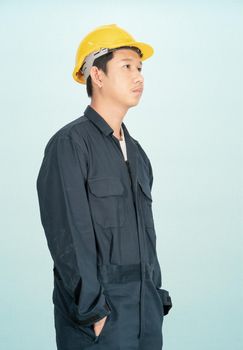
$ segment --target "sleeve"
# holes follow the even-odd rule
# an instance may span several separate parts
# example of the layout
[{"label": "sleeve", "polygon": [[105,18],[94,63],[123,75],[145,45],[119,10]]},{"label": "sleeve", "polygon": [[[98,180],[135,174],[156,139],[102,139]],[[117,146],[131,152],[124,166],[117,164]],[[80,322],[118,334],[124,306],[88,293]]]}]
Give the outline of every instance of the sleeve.
[{"label": "sleeve", "polygon": [[73,318],[81,325],[90,325],[111,313],[111,306],[107,301],[103,293],[103,289],[97,277],[97,260],[95,236],[92,223],[88,199],[86,189],[87,163],[87,156],[85,146],[82,147],[82,143],[77,143],[69,136],[57,136],[56,141],[53,141],[45,154],[37,179],[37,188],[39,203],[41,220],[45,233],[49,249],[54,262],[54,269],[56,269],[66,291],[70,296],[71,303],[68,306],[68,311]]},{"label": "sleeve", "polygon": [[[157,288],[160,288],[162,285],[162,276],[160,266],[158,259],[157,252],[157,248],[156,251],[154,264],[153,281]],[[149,171],[150,189],[152,192],[153,180],[153,172],[150,160],[147,158],[148,159]]]},{"label": "sleeve", "polygon": [[[156,287],[161,295],[163,304],[164,311],[164,315],[167,315],[172,306],[172,301],[168,291],[164,289],[162,289],[162,277],[161,270],[157,254],[157,248],[156,250],[155,259],[154,263],[153,280],[154,283]],[[149,166],[149,172],[150,186],[150,190],[152,190],[153,180],[153,173],[151,163],[149,159],[148,158]]]}]

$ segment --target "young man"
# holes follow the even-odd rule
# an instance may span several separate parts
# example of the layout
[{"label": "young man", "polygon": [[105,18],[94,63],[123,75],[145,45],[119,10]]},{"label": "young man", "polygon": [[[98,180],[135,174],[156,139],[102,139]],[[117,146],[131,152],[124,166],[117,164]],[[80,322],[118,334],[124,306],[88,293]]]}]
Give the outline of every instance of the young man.
[{"label": "young man", "polygon": [[91,103],[86,108],[83,115],[64,126],[53,135],[46,146],[44,157],[37,179],[37,186],[42,224],[44,228],[50,252],[54,262],[54,285],[53,296],[57,349],[62,350],[80,350],[84,349],[97,350],[161,350],[163,342],[162,333],[163,318],[168,312],[172,305],[168,291],[161,288],[162,280],[156,249],[156,235],[153,221],[151,192],[153,177],[151,163],[138,141],[132,137],[123,121],[128,109],[138,104],[144,87],[144,79],[141,72],[142,62],[153,54],[152,47],[144,43],[138,42],[127,32],[114,24],[98,27],[84,38],[78,49],[73,77],[79,83],[86,84]]}]

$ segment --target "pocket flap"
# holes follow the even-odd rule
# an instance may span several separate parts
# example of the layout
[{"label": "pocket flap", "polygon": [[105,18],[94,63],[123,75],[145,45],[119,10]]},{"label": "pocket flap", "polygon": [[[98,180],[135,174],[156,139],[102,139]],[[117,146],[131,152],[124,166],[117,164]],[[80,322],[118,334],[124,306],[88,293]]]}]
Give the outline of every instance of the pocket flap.
[{"label": "pocket flap", "polygon": [[152,201],[152,197],[150,187],[149,182],[138,177],[138,181],[140,185],[142,190],[146,197]]},{"label": "pocket flap", "polygon": [[93,178],[88,180],[88,183],[90,190],[95,196],[100,197],[116,195],[122,195],[124,191],[124,188],[122,183],[120,179],[115,177],[108,177],[104,178]]}]

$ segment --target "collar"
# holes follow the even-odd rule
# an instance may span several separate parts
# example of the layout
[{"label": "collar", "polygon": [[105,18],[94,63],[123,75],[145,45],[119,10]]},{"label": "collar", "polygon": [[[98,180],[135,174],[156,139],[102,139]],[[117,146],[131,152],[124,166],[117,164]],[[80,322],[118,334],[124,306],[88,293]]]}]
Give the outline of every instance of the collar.
[{"label": "collar", "polygon": [[[89,105],[85,108],[84,114],[100,131],[106,136],[113,134],[114,130],[111,127],[100,114]],[[129,135],[128,131],[124,123],[122,121],[121,127],[122,125],[122,132],[124,132],[125,136],[125,137]]]}]

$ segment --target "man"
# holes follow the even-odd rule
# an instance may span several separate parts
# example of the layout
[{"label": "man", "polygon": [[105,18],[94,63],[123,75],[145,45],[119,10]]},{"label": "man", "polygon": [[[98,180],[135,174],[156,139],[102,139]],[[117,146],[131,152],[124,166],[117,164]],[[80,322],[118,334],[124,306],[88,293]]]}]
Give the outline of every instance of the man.
[{"label": "man", "polygon": [[132,137],[123,121],[128,109],[138,104],[144,87],[144,79],[141,73],[142,61],[154,54],[152,47],[144,43],[138,42],[127,32],[114,24],[98,27],[85,37],[78,48],[73,76],[76,81],[86,85],[91,102],[86,108],[83,115],[64,126],[53,135],[46,146],[44,157],[37,180],[37,186],[41,217],[49,249],[54,262],[54,283],[53,298],[57,349],[62,350],[79,350],[83,349],[98,350],[162,350],[162,322],[172,305],[168,291],[161,288],[161,273],[156,251],[156,236],[153,219],[151,190],[153,179],[152,167],[148,157],[137,140]]}]

